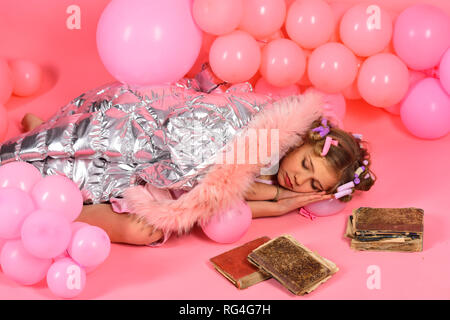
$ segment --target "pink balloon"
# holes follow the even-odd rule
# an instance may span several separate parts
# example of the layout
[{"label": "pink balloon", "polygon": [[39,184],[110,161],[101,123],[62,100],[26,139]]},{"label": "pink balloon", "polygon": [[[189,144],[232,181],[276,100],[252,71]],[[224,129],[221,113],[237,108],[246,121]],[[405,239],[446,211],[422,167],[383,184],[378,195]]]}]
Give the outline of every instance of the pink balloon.
[{"label": "pink balloon", "polygon": [[294,84],[289,86],[283,87],[279,87],[273,86],[267,82],[264,78],[261,77],[257,82],[255,86],[255,92],[257,93],[264,94],[276,99],[287,96],[294,95],[298,95],[300,94],[300,90],[298,86]]},{"label": "pink balloon", "polygon": [[39,258],[53,258],[63,253],[67,248],[70,242],[71,234],[70,222],[65,217],[60,214],[45,210],[36,210],[27,217],[23,223],[21,230],[21,236],[23,244],[27,251]]},{"label": "pink balloon", "polygon": [[12,76],[13,86],[13,93],[18,96],[29,96],[37,92],[41,85],[42,77],[42,71],[40,66],[32,61],[20,59],[12,60],[9,64]]},{"label": "pink balloon", "polygon": [[233,243],[240,239],[246,232],[251,224],[252,216],[251,210],[245,202],[240,202],[230,209],[216,213],[207,223],[201,225],[202,229],[207,236],[212,240],[219,243]]},{"label": "pink balloon", "polygon": [[316,48],[330,40],[333,33],[335,24],[335,19],[331,8],[324,0],[301,0],[293,3],[289,9],[286,20],[286,30],[290,38],[299,44],[303,48],[311,49]]},{"label": "pink balloon", "polygon": [[46,277],[48,286],[51,292],[57,296],[63,298],[72,298],[77,296],[84,290],[86,282],[86,271],[70,258],[64,258],[56,261],[49,267]]},{"label": "pink balloon", "polygon": [[30,254],[24,247],[21,240],[10,240],[4,244],[0,257],[0,261],[2,269],[5,275],[17,282],[23,285],[32,285],[37,283],[44,279],[49,268],[52,263],[52,259],[44,259],[38,258]]},{"label": "pink balloon", "polygon": [[346,12],[342,18],[340,25],[340,37],[343,43],[353,51],[356,55],[366,57],[381,52],[390,42],[392,35],[392,20],[389,14],[377,5],[369,4],[361,4],[353,7]]},{"label": "pink balloon", "polygon": [[190,70],[198,56],[202,41],[202,33],[195,23],[191,13],[191,2],[187,0],[113,0],[106,7],[100,17],[97,27],[97,46],[99,55],[106,69],[118,80],[124,83],[144,86],[156,84],[170,83],[179,80]]},{"label": "pink balloon", "polygon": [[444,136],[450,131],[450,98],[445,92],[437,79],[431,78],[425,78],[419,82],[411,89],[401,106],[400,115],[403,123],[410,133],[417,137],[425,139],[436,139]]},{"label": "pink balloon", "polygon": [[315,49],[312,53],[308,63],[308,76],[313,85],[319,89],[327,93],[338,93],[352,84],[356,77],[357,73],[357,60],[353,52],[340,43],[331,42],[323,45]]},{"label": "pink balloon", "polygon": [[285,39],[280,39],[272,41],[262,49],[261,60],[260,73],[271,85],[281,87],[292,85],[299,81],[302,77],[305,71],[306,61],[305,55],[300,47],[296,43],[291,40]]},{"label": "pink balloon", "polygon": [[407,92],[409,83],[409,76],[408,69],[404,63],[395,55],[387,53],[381,53],[370,57],[365,60],[360,69],[358,77],[358,89],[363,99],[370,104],[377,107],[388,107],[401,101]]},{"label": "pink balloon", "polygon": [[14,161],[0,166],[0,187],[2,188],[7,187],[18,188],[26,192],[29,192],[37,182],[41,180],[42,176],[40,172],[36,167],[29,163],[22,161]]},{"label": "pink balloon", "polygon": [[212,44],[209,55],[210,64],[213,72],[222,80],[232,83],[237,83],[249,80],[258,70],[261,60],[261,53],[258,45],[255,39],[247,33],[242,31],[235,31],[230,34],[218,37]]},{"label": "pink balloon", "polygon": [[[410,91],[415,84],[426,77],[427,76],[423,73],[418,71],[410,70],[409,71],[409,85],[408,90]],[[397,104],[394,105],[389,107],[386,107],[385,110],[391,113],[396,115],[400,115],[400,111],[401,103],[402,105],[404,99],[402,99],[402,101]],[[407,93],[404,98],[409,94]]]},{"label": "pink balloon", "polygon": [[255,37],[260,38],[268,36],[272,34],[277,30],[280,29],[284,22],[286,14],[286,5],[284,0],[243,0],[243,16],[240,24],[240,28]]},{"label": "pink balloon", "polygon": [[397,17],[394,28],[393,39],[394,48],[398,56],[406,63],[408,67],[414,70],[422,70],[434,67],[440,62],[442,56],[450,45],[450,17],[443,11],[435,6],[424,4],[417,4],[406,9]]},{"label": "pink balloon", "polygon": [[25,192],[16,188],[0,188],[0,238],[9,239],[16,239],[20,238],[22,224],[27,217],[35,210],[35,206],[30,196]]},{"label": "pink balloon", "polygon": [[66,177],[61,175],[51,175],[42,179],[35,185],[31,191],[31,194],[38,208],[42,209],[46,209],[50,211],[59,213],[66,217],[70,222],[75,220],[81,212],[83,204],[83,199],[80,191],[75,183]]},{"label": "pink balloon", "polygon": [[12,76],[10,68],[7,61],[5,59],[1,58],[0,59],[0,104],[6,103],[9,99],[12,93],[13,87]]},{"label": "pink balloon", "polygon": [[441,60],[439,68],[440,80],[441,83],[446,92],[450,95],[450,48],[449,48],[444,55]]},{"label": "pink balloon", "polygon": [[338,213],[342,211],[346,207],[346,203],[333,198],[331,199],[330,199],[319,201],[306,205],[305,208],[307,210],[313,214],[320,217],[330,216]]},{"label": "pink balloon", "polygon": [[95,226],[86,226],[79,229],[74,235],[68,248],[68,252],[72,259],[84,267],[96,266],[100,264],[108,257],[110,250],[110,239],[104,230]]},{"label": "pink balloon", "polygon": [[242,0],[229,0],[225,1],[221,0],[195,0],[193,3],[193,17],[198,26],[205,32],[216,35],[220,35],[228,33],[237,28],[241,20],[243,13],[243,5]]},{"label": "pink balloon", "polygon": [[8,118],[8,114],[4,106],[0,103],[0,142],[2,142],[6,135],[8,129],[9,123]]}]

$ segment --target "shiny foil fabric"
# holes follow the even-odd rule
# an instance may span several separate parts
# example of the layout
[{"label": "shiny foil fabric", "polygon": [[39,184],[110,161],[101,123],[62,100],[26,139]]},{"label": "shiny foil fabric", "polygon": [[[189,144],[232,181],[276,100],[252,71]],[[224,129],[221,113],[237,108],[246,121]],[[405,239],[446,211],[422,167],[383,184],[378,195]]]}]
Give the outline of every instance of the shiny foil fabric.
[{"label": "shiny foil fabric", "polygon": [[76,183],[82,192],[84,204],[108,202],[111,197],[122,197],[123,190],[134,185],[148,183],[160,188],[181,189],[187,191],[194,187],[211,166],[213,157],[259,112],[270,102],[268,97],[250,92],[240,86],[224,90],[204,77],[198,76],[194,79],[183,79],[172,85],[148,87],[139,87],[113,82],[85,92],[60,109],[54,116],[35,129],[7,141],[0,146],[0,166],[12,161],[25,161],[31,163],[45,176],[55,174],[65,175]]}]

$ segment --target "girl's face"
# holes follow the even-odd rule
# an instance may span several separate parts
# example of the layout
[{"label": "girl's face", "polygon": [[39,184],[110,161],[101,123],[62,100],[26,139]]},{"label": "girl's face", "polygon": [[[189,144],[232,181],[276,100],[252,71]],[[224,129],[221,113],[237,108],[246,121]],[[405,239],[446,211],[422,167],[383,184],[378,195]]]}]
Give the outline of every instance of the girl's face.
[{"label": "girl's face", "polygon": [[314,154],[312,146],[304,144],[302,146],[289,152],[282,160],[280,164],[277,176],[278,182],[284,188],[297,192],[327,191],[337,184],[339,180],[337,174],[329,166],[325,158]]}]

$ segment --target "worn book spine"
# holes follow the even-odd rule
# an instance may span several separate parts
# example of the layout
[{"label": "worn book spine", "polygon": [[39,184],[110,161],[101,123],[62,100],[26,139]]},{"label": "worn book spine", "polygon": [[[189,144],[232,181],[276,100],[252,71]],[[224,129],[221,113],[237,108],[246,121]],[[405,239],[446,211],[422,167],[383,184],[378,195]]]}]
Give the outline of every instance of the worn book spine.
[{"label": "worn book spine", "polygon": [[355,250],[362,251],[386,251],[409,252],[419,252],[423,250],[423,243],[422,239],[418,239],[409,241],[401,242],[378,241],[372,242],[363,242],[352,239],[351,242],[351,248]]}]

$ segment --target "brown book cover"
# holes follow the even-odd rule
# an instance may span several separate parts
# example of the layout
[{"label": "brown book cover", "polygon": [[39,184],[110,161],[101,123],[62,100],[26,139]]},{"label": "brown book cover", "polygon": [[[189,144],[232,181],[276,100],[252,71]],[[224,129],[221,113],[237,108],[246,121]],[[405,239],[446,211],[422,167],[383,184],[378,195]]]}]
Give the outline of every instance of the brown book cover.
[{"label": "brown book cover", "polygon": [[290,291],[297,295],[301,295],[309,293],[315,289],[322,283],[328,280],[333,274],[339,270],[337,266],[332,262],[313,252],[301,244],[290,235],[282,235],[262,245],[251,252],[248,256],[249,261],[271,275]]},{"label": "brown book cover", "polygon": [[217,271],[223,275],[239,289],[244,289],[250,286],[270,278],[270,275],[260,270],[247,261],[247,257],[250,252],[261,245],[270,240],[270,237],[264,236],[244,244],[221,254],[210,259],[211,262]]},{"label": "brown book cover", "polygon": [[423,251],[423,210],[419,208],[377,208],[361,207],[353,210],[353,215],[348,218],[345,236],[352,239],[349,247],[355,250],[380,251],[413,252]]}]

